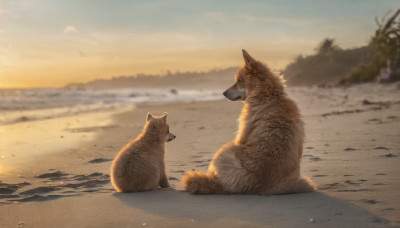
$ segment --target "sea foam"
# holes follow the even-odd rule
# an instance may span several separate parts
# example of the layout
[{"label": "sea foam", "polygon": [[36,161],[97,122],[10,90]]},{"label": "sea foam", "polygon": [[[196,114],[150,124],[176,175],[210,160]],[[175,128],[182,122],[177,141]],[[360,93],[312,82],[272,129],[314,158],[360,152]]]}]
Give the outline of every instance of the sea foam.
[{"label": "sea foam", "polygon": [[177,102],[186,102],[223,99],[223,97],[220,91],[186,90],[167,90],[145,89],[123,89],[101,90],[82,90],[60,89],[8,89],[6,90],[0,90],[0,125],[26,121],[57,118],[60,117],[74,115],[81,113],[94,112],[98,111],[115,109],[124,106],[130,106],[146,104],[157,104]]}]

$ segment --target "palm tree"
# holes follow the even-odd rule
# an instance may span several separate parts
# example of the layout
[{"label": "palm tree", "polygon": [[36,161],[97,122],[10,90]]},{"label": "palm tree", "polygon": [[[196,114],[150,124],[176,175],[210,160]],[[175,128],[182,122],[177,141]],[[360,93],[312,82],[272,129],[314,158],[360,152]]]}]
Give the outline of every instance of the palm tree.
[{"label": "palm tree", "polygon": [[316,51],[318,55],[327,56],[332,56],[332,54],[340,50],[339,46],[336,44],[334,39],[326,38],[320,43],[316,49]]},{"label": "palm tree", "polygon": [[378,28],[375,33],[370,42],[370,46],[374,49],[377,61],[381,65],[385,65],[387,61],[391,61],[400,57],[400,18],[396,18],[400,15],[400,8],[393,14],[394,15],[387,20],[384,16],[380,22],[376,19],[377,24]]},{"label": "palm tree", "polygon": [[368,47],[371,51],[371,59],[362,69],[358,67],[354,68],[350,74],[346,79],[340,80],[344,83],[352,83],[372,81],[375,80],[377,75],[379,75],[382,68],[391,68],[391,76],[390,80],[400,80],[400,73],[397,73],[400,69],[400,8],[388,19],[386,19],[388,14],[381,19],[380,21],[376,19],[378,27],[374,35],[369,42]]}]

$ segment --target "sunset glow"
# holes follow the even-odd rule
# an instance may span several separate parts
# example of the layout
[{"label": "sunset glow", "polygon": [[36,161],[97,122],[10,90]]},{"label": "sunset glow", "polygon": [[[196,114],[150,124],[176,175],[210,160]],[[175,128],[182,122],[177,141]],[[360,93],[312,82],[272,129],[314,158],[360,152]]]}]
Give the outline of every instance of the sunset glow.
[{"label": "sunset glow", "polygon": [[8,0],[0,0],[0,88],[25,87],[58,87],[73,82],[85,82],[98,78],[108,78],[121,75],[134,75],[140,73],[162,74],[168,71],[205,71],[215,68],[222,68],[241,65],[240,49],[245,48],[266,62],[274,69],[282,69],[296,56],[310,54],[321,40],[327,37],[335,38],[339,45],[346,48],[364,46],[376,28],[374,16],[382,17],[387,11],[398,7],[398,0],[376,1],[279,1],[200,1],[63,1],[41,0],[36,1]]}]

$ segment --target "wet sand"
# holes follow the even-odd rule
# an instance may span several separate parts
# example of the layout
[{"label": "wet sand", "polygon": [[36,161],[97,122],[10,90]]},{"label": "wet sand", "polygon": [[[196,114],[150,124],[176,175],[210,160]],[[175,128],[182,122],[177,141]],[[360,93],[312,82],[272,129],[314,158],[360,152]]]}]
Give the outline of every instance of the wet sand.
[{"label": "wet sand", "polygon": [[[302,164],[302,173],[312,178],[319,188],[317,193],[276,196],[217,195],[207,196],[192,195],[182,190],[181,179],[184,172],[192,169],[205,171],[214,153],[221,145],[234,138],[237,127],[236,120],[242,107],[241,103],[223,100],[217,101],[140,106],[128,111],[85,114],[81,116],[55,120],[59,124],[42,121],[20,123],[42,126],[41,132],[24,129],[24,138],[17,144],[7,144],[9,148],[3,148],[0,166],[0,223],[8,227],[22,226],[29,227],[75,227],[124,227],[128,226],[173,227],[244,227],[383,227],[400,226],[399,158],[400,154],[400,89],[394,85],[388,86],[365,85],[351,88],[290,88],[290,95],[298,102],[306,124],[306,136]],[[177,135],[176,139],[166,145],[167,174],[172,188],[139,193],[121,194],[116,193],[109,182],[109,170],[112,160],[120,148],[141,131],[148,111],[156,115],[167,111],[170,131]],[[39,153],[34,156],[21,155],[21,145]],[[70,124],[74,118],[79,119],[79,123]],[[6,140],[8,136],[3,134],[2,140]],[[46,127],[55,125],[59,128]]]}]

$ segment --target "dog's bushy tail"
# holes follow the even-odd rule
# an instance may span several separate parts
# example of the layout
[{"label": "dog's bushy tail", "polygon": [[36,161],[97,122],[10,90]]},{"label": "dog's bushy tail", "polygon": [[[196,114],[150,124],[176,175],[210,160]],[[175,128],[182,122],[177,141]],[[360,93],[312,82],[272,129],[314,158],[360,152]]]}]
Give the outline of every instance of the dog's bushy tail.
[{"label": "dog's bushy tail", "polygon": [[187,172],[186,172],[183,178],[183,182],[185,189],[195,194],[222,194],[226,193],[223,188],[221,184],[215,176],[214,174],[206,173],[205,173],[201,171],[189,171]]}]

